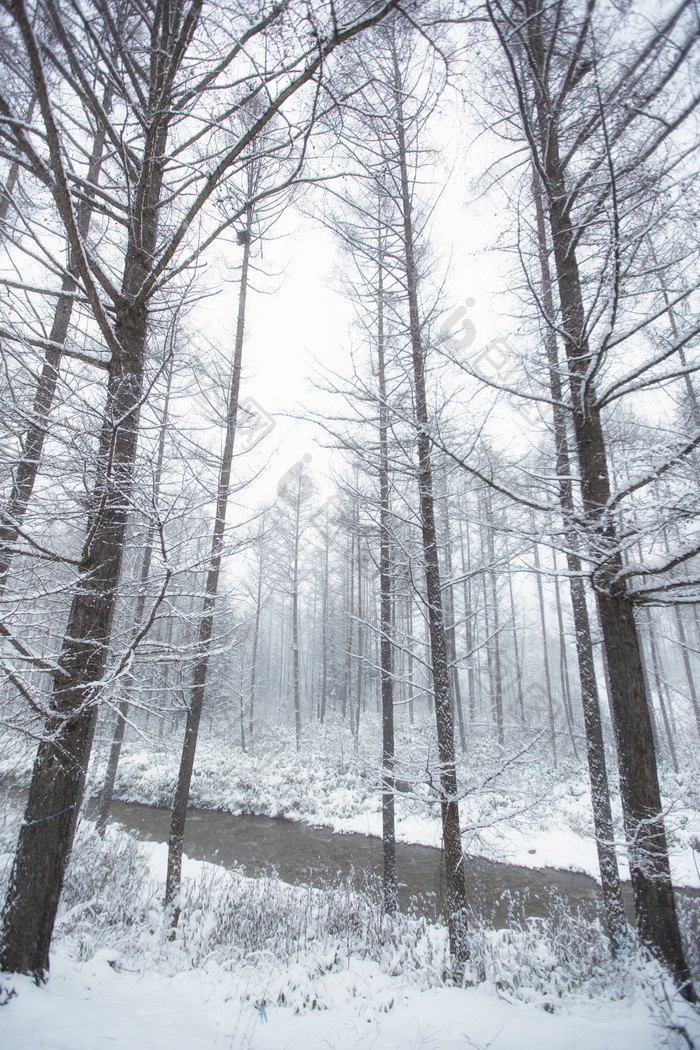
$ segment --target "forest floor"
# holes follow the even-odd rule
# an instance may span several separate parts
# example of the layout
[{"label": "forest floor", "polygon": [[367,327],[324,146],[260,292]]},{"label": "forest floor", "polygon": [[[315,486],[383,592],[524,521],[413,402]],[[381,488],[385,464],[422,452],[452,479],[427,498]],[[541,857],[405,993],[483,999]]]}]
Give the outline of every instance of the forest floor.
[{"label": "forest floor", "polygon": [[[289,886],[272,877],[252,879],[207,863],[185,859],[181,918],[175,941],[168,940],[161,911],[167,847],[135,840],[115,824],[101,841],[89,821],[82,822],[67,877],[53,945],[50,980],[39,988],[26,977],[0,978],[0,1046],[13,1050],[303,1050],[650,1050],[700,1047],[700,1014],[682,1002],[656,966],[633,944],[625,960],[612,961],[602,927],[561,907],[547,919],[519,917],[507,930],[473,927],[465,988],[444,982],[448,963],[445,930],[418,915],[382,916],[381,901],[346,882],[323,890]],[[251,756],[215,733],[202,737],[193,780],[192,804],[231,811],[285,816],[354,831],[378,833],[377,763],[362,757],[377,749],[377,729],[369,726],[357,749],[341,727],[332,725],[310,737],[298,756],[282,732],[268,730]],[[462,763],[464,840],[470,852],[534,866],[550,864],[596,874],[586,774],[571,760],[554,770],[533,746],[519,755],[501,756],[482,748]],[[439,835],[431,762],[408,731],[401,740],[399,838],[437,846]],[[126,744],[116,792],[121,799],[166,806],[171,800],[178,759],[176,742],[156,745],[137,739]],[[663,774],[676,881],[697,885],[698,778]],[[20,813],[17,803],[4,799],[0,827],[0,893],[8,874]],[[16,754],[0,758],[0,772],[20,783],[27,780],[30,757],[18,762]],[[106,749],[99,741],[90,781],[95,791],[102,779]],[[700,906],[687,917],[698,941]],[[700,946],[690,960],[700,976]]]}]

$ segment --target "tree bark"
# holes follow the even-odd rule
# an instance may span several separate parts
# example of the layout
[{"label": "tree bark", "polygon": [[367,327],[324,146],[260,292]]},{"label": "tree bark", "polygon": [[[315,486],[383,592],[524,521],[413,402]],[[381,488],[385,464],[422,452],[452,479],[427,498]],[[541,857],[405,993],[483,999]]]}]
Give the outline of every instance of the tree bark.
[{"label": "tree bark", "polygon": [[246,228],[239,291],[236,335],[227,410],[227,425],[219,472],[215,516],[203,606],[199,624],[197,651],[186,721],[183,746],[171,818],[164,904],[174,934],[180,915],[179,897],[181,881],[182,857],[186,814],[208,670],[217,593],[223,552],[223,543],[237,423],[242,362],[253,216],[249,206],[246,216]]},{"label": "tree bark", "polygon": [[[147,325],[146,309],[134,303],[147,267],[146,253],[131,242],[122,287],[125,303],[117,312],[116,331],[119,347],[112,355],[100,452],[103,463],[112,458],[109,472],[101,471],[92,496],[90,519],[78,583],[73,598],[53,690],[52,713],[36,756],[26,811],[20,834],[2,916],[2,934],[0,940],[0,968],[5,971],[28,973],[41,980],[48,970],[50,943],[67,860],[72,846],[99,695],[99,684],[106,662],[122,558],[133,469],[136,455],[137,429]],[[153,245],[158,217],[154,208],[145,213],[144,246]]]},{"label": "tree bark", "polygon": [[[160,111],[147,125],[141,171],[135,194],[138,205],[129,227],[120,298],[116,306],[106,400],[98,458],[99,467],[91,499],[86,540],[54,681],[50,715],[35,760],[25,817],[21,827],[3,910],[0,940],[0,970],[21,972],[42,980],[48,970],[50,944],[67,861],[72,846],[97,709],[100,682],[106,663],[122,559],[136,452],[149,312],[140,294],[150,270],[156,246],[163,160],[168,132],[169,113]],[[56,129],[35,41],[21,2],[13,7],[29,55],[57,182],[57,198],[69,230],[72,218]],[[164,52],[171,25],[162,27]],[[162,55],[154,65],[162,72]]]},{"label": "tree bark", "polygon": [[578,553],[579,538],[574,525],[575,509],[566,415],[563,406],[561,371],[554,328],[555,314],[540,185],[536,178],[533,183],[536,213],[542,294],[545,317],[545,343],[553,408],[555,451],[560,503],[567,547],[567,561],[586,740],[586,751],[600,874],[606,920],[614,954],[621,955],[627,950],[628,934],[616,851],[596,672],[581,558]]},{"label": "tree bark", "polygon": [[[75,259],[70,258],[57,301],[42,368],[37,383],[30,422],[23,437],[21,453],[14,470],[10,494],[0,516],[0,596],[5,592],[15,543],[22,525],[40,466],[48,425],[48,421],[58,382],[60,365],[70,324],[77,285],[78,269]],[[105,142],[105,129],[97,127],[88,167],[87,183],[95,186],[99,180]],[[89,195],[82,198],[77,207],[77,225],[80,237],[84,240],[88,234],[93,205]],[[13,165],[6,190],[8,198],[17,175]],[[109,110],[110,91],[106,89],[103,100],[104,109]],[[0,206],[6,210],[6,199]]]},{"label": "tree bark", "polygon": [[552,240],[571,393],[571,410],[580,471],[581,493],[590,551],[599,565],[593,578],[607,661],[610,685],[610,701],[620,769],[620,782],[637,924],[641,939],[668,968],[691,999],[695,998],[683,949],[672,886],[649,705],[633,603],[619,578],[624,568],[613,519],[607,512],[611,492],[603,427],[589,370],[591,359],[575,242],[556,131],[540,106],[539,119],[543,134],[542,162],[546,179],[547,208]]},{"label": "tree bark", "polygon": [[446,874],[446,908],[450,949],[456,976],[460,975],[469,953],[467,934],[467,905],[461,839],[455,758],[454,725],[450,695],[449,675],[434,506],[430,427],[424,368],[424,348],[422,340],[418,296],[418,274],[415,257],[411,196],[403,112],[401,79],[397,55],[393,52],[394,87],[403,227],[403,246],[408,304],[417,435],[419,501],[428,611],[428,618],[440,777],[442,831]]},{"label": "tree bark", "polygon": [[380,595],[380,669],[382,724],[382,840],[383,866],[383,899],[385,913],[390,914],[398,911],[398,891],[396,857],[394,761],[395,757],[394,724],[394,678],[392,632],[392,607],[393,599],[392,576],[390,478],[388,435],[389,425],[385,365],[383,264],[380,231],[379,240],[379,259],[377,287],[378,327],[377,340],[379,401],[379,487],[380,503],[379,532],[380,546],[379,569]]}]

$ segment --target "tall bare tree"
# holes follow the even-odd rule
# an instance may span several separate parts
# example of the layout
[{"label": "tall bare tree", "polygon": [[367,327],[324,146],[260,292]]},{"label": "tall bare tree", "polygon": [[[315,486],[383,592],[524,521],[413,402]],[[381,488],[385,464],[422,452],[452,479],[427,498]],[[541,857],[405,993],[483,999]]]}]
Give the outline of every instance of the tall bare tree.
[{"label": "tall bare tree", "polygon": [[[310,109],[299,103],[301,90],[309,86],[311,112],[320,92],[320,76],[338,46],[381,19],[393,4],[349,6],[340,24],[334,4],[310,11],[287,4],[271,5],[254,16],[232,4],[205,10],[200,0],[132,7],[127,22],[117,29],[110,7],[98,3],[86,11],[46,4],[51,33],[40,39],[42,30],[23,0],[13,0],[6,13],[38,101],[39,135],[30,134],[4,97],[0,105],[19,157],[51,197],[76,265],[76,277],[109,360],[97,475],[92,492],[86,534],[65,635],[58,659],[45,667],[54,684],[2,915],[0,967],[41,977],[47,972],[49,947],[90,746],[101,681],[106,663],[122,558],[137,447],[139,410],[148,391],[144,384],[152,300],[222,232],[246,213],[250,200],[220,221],[213,219],[196,242],[192,235],[215,190],[234,174],[256,138],[281,111],[289,112],[279,148],[308,134]],[[95,188],[75,177],[69,163],[75,140],[69,122],[74,98],[92,112],[111,149],[110,191],[100,199],[114,239],[96,235],[90,243],[82,236],[77,217],[78,201]],[[97,67],[114,88],[114,124],[93,89],[89,72]],[[245,102],[249,115],[238,138],[221,145],[219,128]],[[65,103],[57,107],[48,86],[47,67],[55,57]],[[107,63],[104,40],[110,40],[120,63]],[[168,163],[176,150],[179,163]]]},{"label": "tall bare tree", "polygon": [[[664,222],[650,188],[673,173],[677,162],[664,154],[670,137],[698,107],[700,94],[681,90],[671,101],[667,91],[699,42],[691,4],[680,3],[633,45],[612,31],[620,13],[563,0],[551,5],[535,0],[510,3],[488,0],[487,8],[504,56],[523,138],[542,187],[543,205],[551,243],[558,300],[556,324],[564,345],[569,396],[567,404],[579,466],[585,554],[590,561],[606,656],[637,923],[642,940],[666,963],[689,999],[695,998],[683,952],[672,889],[649,704],[633,607],[641,592],[660,594],[658,565],[650,585],[632,585],[634,573],[627,572],[613,510],[651,479],[642,477],[627,492],[613,491],[604,418],[606,409],[624,394],[675,381],[679,371],[663,367],[678,348],[666,347],[652,358],[638,358],[615,378],[603,369],[613,353],[658,317],[639,258],[640,240],[639,215],[654,227]],[[698,433],[680,448],[670,449],[659,469],[665,473],[700,441]],[[637,179],[637,172],[657,164],[652,181]],[[626,314],[633,295],[644,320]],[[600,248],[601,230],[607,246],[597,257],[590,253],[594,243]],[[667,570],[693,556],[687,549],[679,560],[668,559]],[[655,115],[658,106],[664,110],[660,123]]]}]

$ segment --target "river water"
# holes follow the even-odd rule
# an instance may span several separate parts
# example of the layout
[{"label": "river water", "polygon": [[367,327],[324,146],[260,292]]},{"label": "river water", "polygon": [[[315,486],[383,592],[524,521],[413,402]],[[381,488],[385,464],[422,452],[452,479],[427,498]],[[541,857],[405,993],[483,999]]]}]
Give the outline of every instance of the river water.
[{"label": "river water", "polygon": [[[380,880],[382,863],[381,839],[354,833],[338,834],[326,828],[286,819],[252,815],[234,815],[221,811],[190,808],[186,818],[184,851],[191,858],[215,863],[251,876],[274,874],[290,884],[322,886],[354,876],[360,886],[365,875]],[[551,913],[553,896],[561,897],[570,911],[578,909],[591,918],[600,912],[600,888],[594,879],[584,874],[549,868],[530,868],[465,856],[466,882],[470,905],[476,915],[497,928],[508,926],[513,907],[519,915],[544,917]],[[431,919],[441,914],[444,869],[440,849],[397,842],[397,865],[401,909],[413,907]],[[142,840],[168,843],[171,810],[147,805],[113,801],[110,817]],[[0,792],[22,806],[26,792],[0,783]],[[633,921],[631,886],[627,883],[622,887],[628,915]],[[680,890],[678,896],[699,899],[700,890]],[[88,820],[96,805],[95,799],[86,807]]]},{"label": "river water", "polygon": [[[352,875],[362,878],[364,873],[381,876],[381,840],[359,834],[337,834],[326,828],[285,819],[248,815],[233,816],[224,812],[189,808],[186,823],[184,849],[189,857],[241,870],[251,876],[274,872],[286,882],[320,886]],[[544,916],[550,912],[552,894],[563,896],[572,910],[580,907],[591,916],[599,907],[599,889],[594,879],[582,874],[555,869],[533,869],[470,857],[465,859],[469,899],[474,912],[498,927],[507,925],[514,894],[519,895],[525,915]],[[442,895],[442,853],[436,848],[397,843],[397,859],[401,907],[408,908],[411,902],[431,919],[439,912]],[[111,817],[140,838],[167,843],[171,811],[138,804],[113,802]]]}]

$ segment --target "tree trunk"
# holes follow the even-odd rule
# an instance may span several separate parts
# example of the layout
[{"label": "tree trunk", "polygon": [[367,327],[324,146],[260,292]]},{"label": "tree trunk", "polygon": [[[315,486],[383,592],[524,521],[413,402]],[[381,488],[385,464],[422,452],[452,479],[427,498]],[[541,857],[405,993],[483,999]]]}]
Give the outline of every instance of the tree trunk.
[{"label": "tree trunk", "polygon": [[535,540],[534,547],[535,570],[542,635],[543,653],[543,664],[548,715],[550,731],[550,741],[554,768],[557,769],[557,754],[555,717],[550,670],[548,638],[539,552],[539,544]]},{"label": "tree trunk", "polygon": [[410,592],[406,600],[406,662],[407,666],[406,675],[406,680],[408,696],[409,722],[413,725],[415,717],[415,703],[414,696],[415,692],[414,671],[413,636],[413,609],[412,598]]},{"label": "tree trunk", "polygon": [[328,678],[328,627],[329,605],[329,548],[330,544],[328,518],[328,510],[326,509],[325,519],[324,544],[323,586],[322,609],[322,670],[319,720],[322,726],[326,717]]},{"label": "tree trunk", "polygon": [[433,475],[430,451],[430,427],[424,369],[424,355],[419,310],[417,270],[414,253],[414,236],[403,112],[401,80],[397,57],[394,52],[395,98],[403,227],[403,244],[408,302],[417,434],[419,502],[428,609],[428,617],[440,776],[442,829],[446,874],[446,908],[450,948],[456,974],[460,975],[469,953],[466,921],[467,907],[461,839],[455,758],[454,727],[451,705],[447,653],[434,508]]},{"label": "tree trunk", "polygon": [[242,363],[249,267],[253,219],[252,210],[249,206],[246,217],[246,227],[239,292],[236,335],[227,411],[227,426],[218,479],[216,507],[209,563],[205,586],[205,594],[199,626],[197,652],[186,722],[183,746],[171,819],[164,904],[174,933],[180,914],[179,900],[185,820],[202,709],[204,700],[221,563],[237,421]]},{"label": "tree trunk", "polygon": [[526,721],[522,680],[523,669],[520,654],[520,649],[513,588],[513,573],[509,571],[508,576],[509,598],[512,623],[513,642],[516,676],[516,692],[517,708],[519,713],[522,727],[525,727]]},{"label": "tree trunk", "polygon": [[300,472],[297,482],[298,489],[295,507],[295,514],[292,589],[292,675],[295,727],[295,741],[297,753],[301,750],[302,727],[301,712],[299,633],[299,562],[301,491],[302,477]]},{"label": "tree trunk", "polygon": [[[130,489],[136,452],[138,409],[140,400],[147,325],[146,309],[132,306],[145,271],[135,250],[127,260],[123,285],[126,303],[117,311],[118,352],[112,353],[101,447],[102,462],[111,453],[110,473],[100,472],[91,502],[91,513],[79,580],[74,594],[54,685],[51,716],[36,756],[25,817],[20,833],[2,917],[3,926],[0,947],[0,967],[5,971],[28,973],[40,980],[48,970],[50,944],[65,868],[74,838],[77,811],[89,755],[101,679],[106,662],[125,537]],[[155,231],[156,217],[154,211],[150,216]]]},{"label": "tree trunk", "polygon": [[378,327],[377,341],[379,394],[379,469],[380,509],[379,530],[380,545],[379,568],[380,596],[380,665],[382,728],[382,840],[383,866],[383,900],[385,913],[390,914],[398,911],[398,891],[396,857],[394,760],[395,756],[394,727],[394,678],[392,632],[392,561],[390,531],[390,474],[388,440],[389,424],[385,370],[383,270],[380,232],[378,279],[377,285]]},{"label": "tree trunk", "polygon": [[488,655],[491,701],[493,718],[497,733],[497,741],[500,747],[504,747],[504,721],[502,672],[500,642],[500,614],[498,600],[497,578],[495,568],[495,551],[493,539],[493,513],[490,493],[487,491],[484,497],[484,504],[486,524],[482,527],[485,538],[488,564],[484,582],[485,624],[490,620],[485,610],[489,600],[486,589],[488,580],[492,613],[491,635],[488,639]]},{"label": "tree trunk", "polygon": [[[474,633],[473,625],[474,617],[472,607],[471,586],[467,576],[467,566],[470,560],[469,525],[466,521],[466,555],[463,535],[460,522],[460,546],[461,568],[463,576],[463,595],[466,649],[468,661],[467,669],[468,705],[470,723],[474,723],[476,719],[476,687],[474,662],[475,658]],[[522,696],[522,689],[519,694]]]},{"label": "tree trunk", "polygon": [[[582,500],[591,551],[596,552],[595,593],[606,653],[610,687],[610,702],[620,770],[620,782],[637,924],[641,939],[659,959],[666,964],[689,998],[695,998],[683,949],[672,886],[649,705],[640,645],[635,622],[633,604],[618,576],[624,570],[614,522],[606,511],[611,495],[605,440],[594,388],[589,375],[591,357],[575,245],[556,136],[551,126],[543,149],[550,223],[571,392],[571,406],[580,471]],[[546,127],[546,114],[540,113],[541,126]]]},{"label": "tree trunk", "polygon": [[362,538],[358,533],[357,550],[357,699],[354,714],[353,731],[355,738],[355,746],[357,750],[359,742],[359,731],[364,689],[364,638],[363,619],[364,615],[363,600],[363,575]]},{"label": "tree trunk", "polygon": [[575,736],[575,730],[571,698],[571,693],[566,640],[559,580],[557,573],[556,553],[553,549],[554,588],[559,640],[559,661],[561,693],[574,757],[577,763],[579,759]]},{"label": "tree trunk", "polygon": [[559,483],[559,497],[567,546],[567,561],[586,740],[586,749],[598,858],[606,920],[614,954],[621,955],[627,950],[628,934],[616,851],[597,681],[587,602],[578,548],[579,538],[574,525],[575,509],[565,411],[562,406],[562,382],[554,327],[555,317],[540,186],[536,179],[533,183],[536,210],[543,303],[545,312],[545,347],[547,354],[553,409],[556,466]]},{"label": "tree trunk", "polygon": [[[0,969],[44,977],[49,967],[49,949],[65,871],[75,832],[77,809],[82,792],[99,697],[99,685],[106,663],[123,553],[136,452],[148,322],[147,307],[139,296],[152,264],[158,232],[158,212],[168,121],[162,117],[149,123],[144,148],[144,161],[137,190],[140,211],[130,224],[120,298],[115,309],[114,334],[98,460],[98,472],[90,504],[86,541],[54,681],[51,715],[47,718],[46,733],[37,751],[24,821],[21,827],[3,911],[0,941]],[[45,126],[55,128],[42,73],[35,71],[37,92]],[[28,51],[36,46],[27,22],[22,28]],[[18,6],[19,21],[26,17]]]},{"label": "tree trunk", "polygon": [[[251,753],[254,749],[254,734],[256,710],[257,669],[260,628],[262,605],[262,591],[264,564],[263,548],[261,547],[259,559],[256,595],[256,606],[250,676],[248,723],[248,734]],[[260,543],[263,543],[265,523],[265,517],[263,514]]]},{"label": "tree trunk", "polygon": [[[96,829],[100,837],[104,836],[107,824],[114,791],[119,760],[125,733],[129,704],[128,696],[133,687],[132,676],[129,674],[129,682],[125,687],[125,696],[119,701],[113,737],[110,749],[104,783],[100,797],[96,819]],[[147,588],[154,546],[155,524],[151,518],[148,529],[142,562],[139,589],[134,617],[134,626],[131,639],[132,645],[143,625]],[[164,407],[160,430],[157,457],[154,475],[153,488],[154,509],[158,504],[162,475],[169,408],[169,401],[173,367],[172,355],[168,372]]]},{"label": "tree trunk", "polygon": [[445,505],[444,514],[444,550],[445,572],[448,581],[444,588],[444,598],[446,622],[446,638],[449,666],[453,719],[456,715],[461,750],[466,751],[466,739],[459,674],[457,663],[454,588],[452,582],[452,553],[449,517],[450,511],[450,505],[447,490],[447,484],[445,484],[444,501]]},{"label": "tree trunk", "polygon": [[342,717],[344,722],[349,715],[352,720],[352,665],[354,599],[354,566],[355,536],[351,533],[350,540],[350,547],[347,580],[347,620],[346,653],[342,701]]}]

